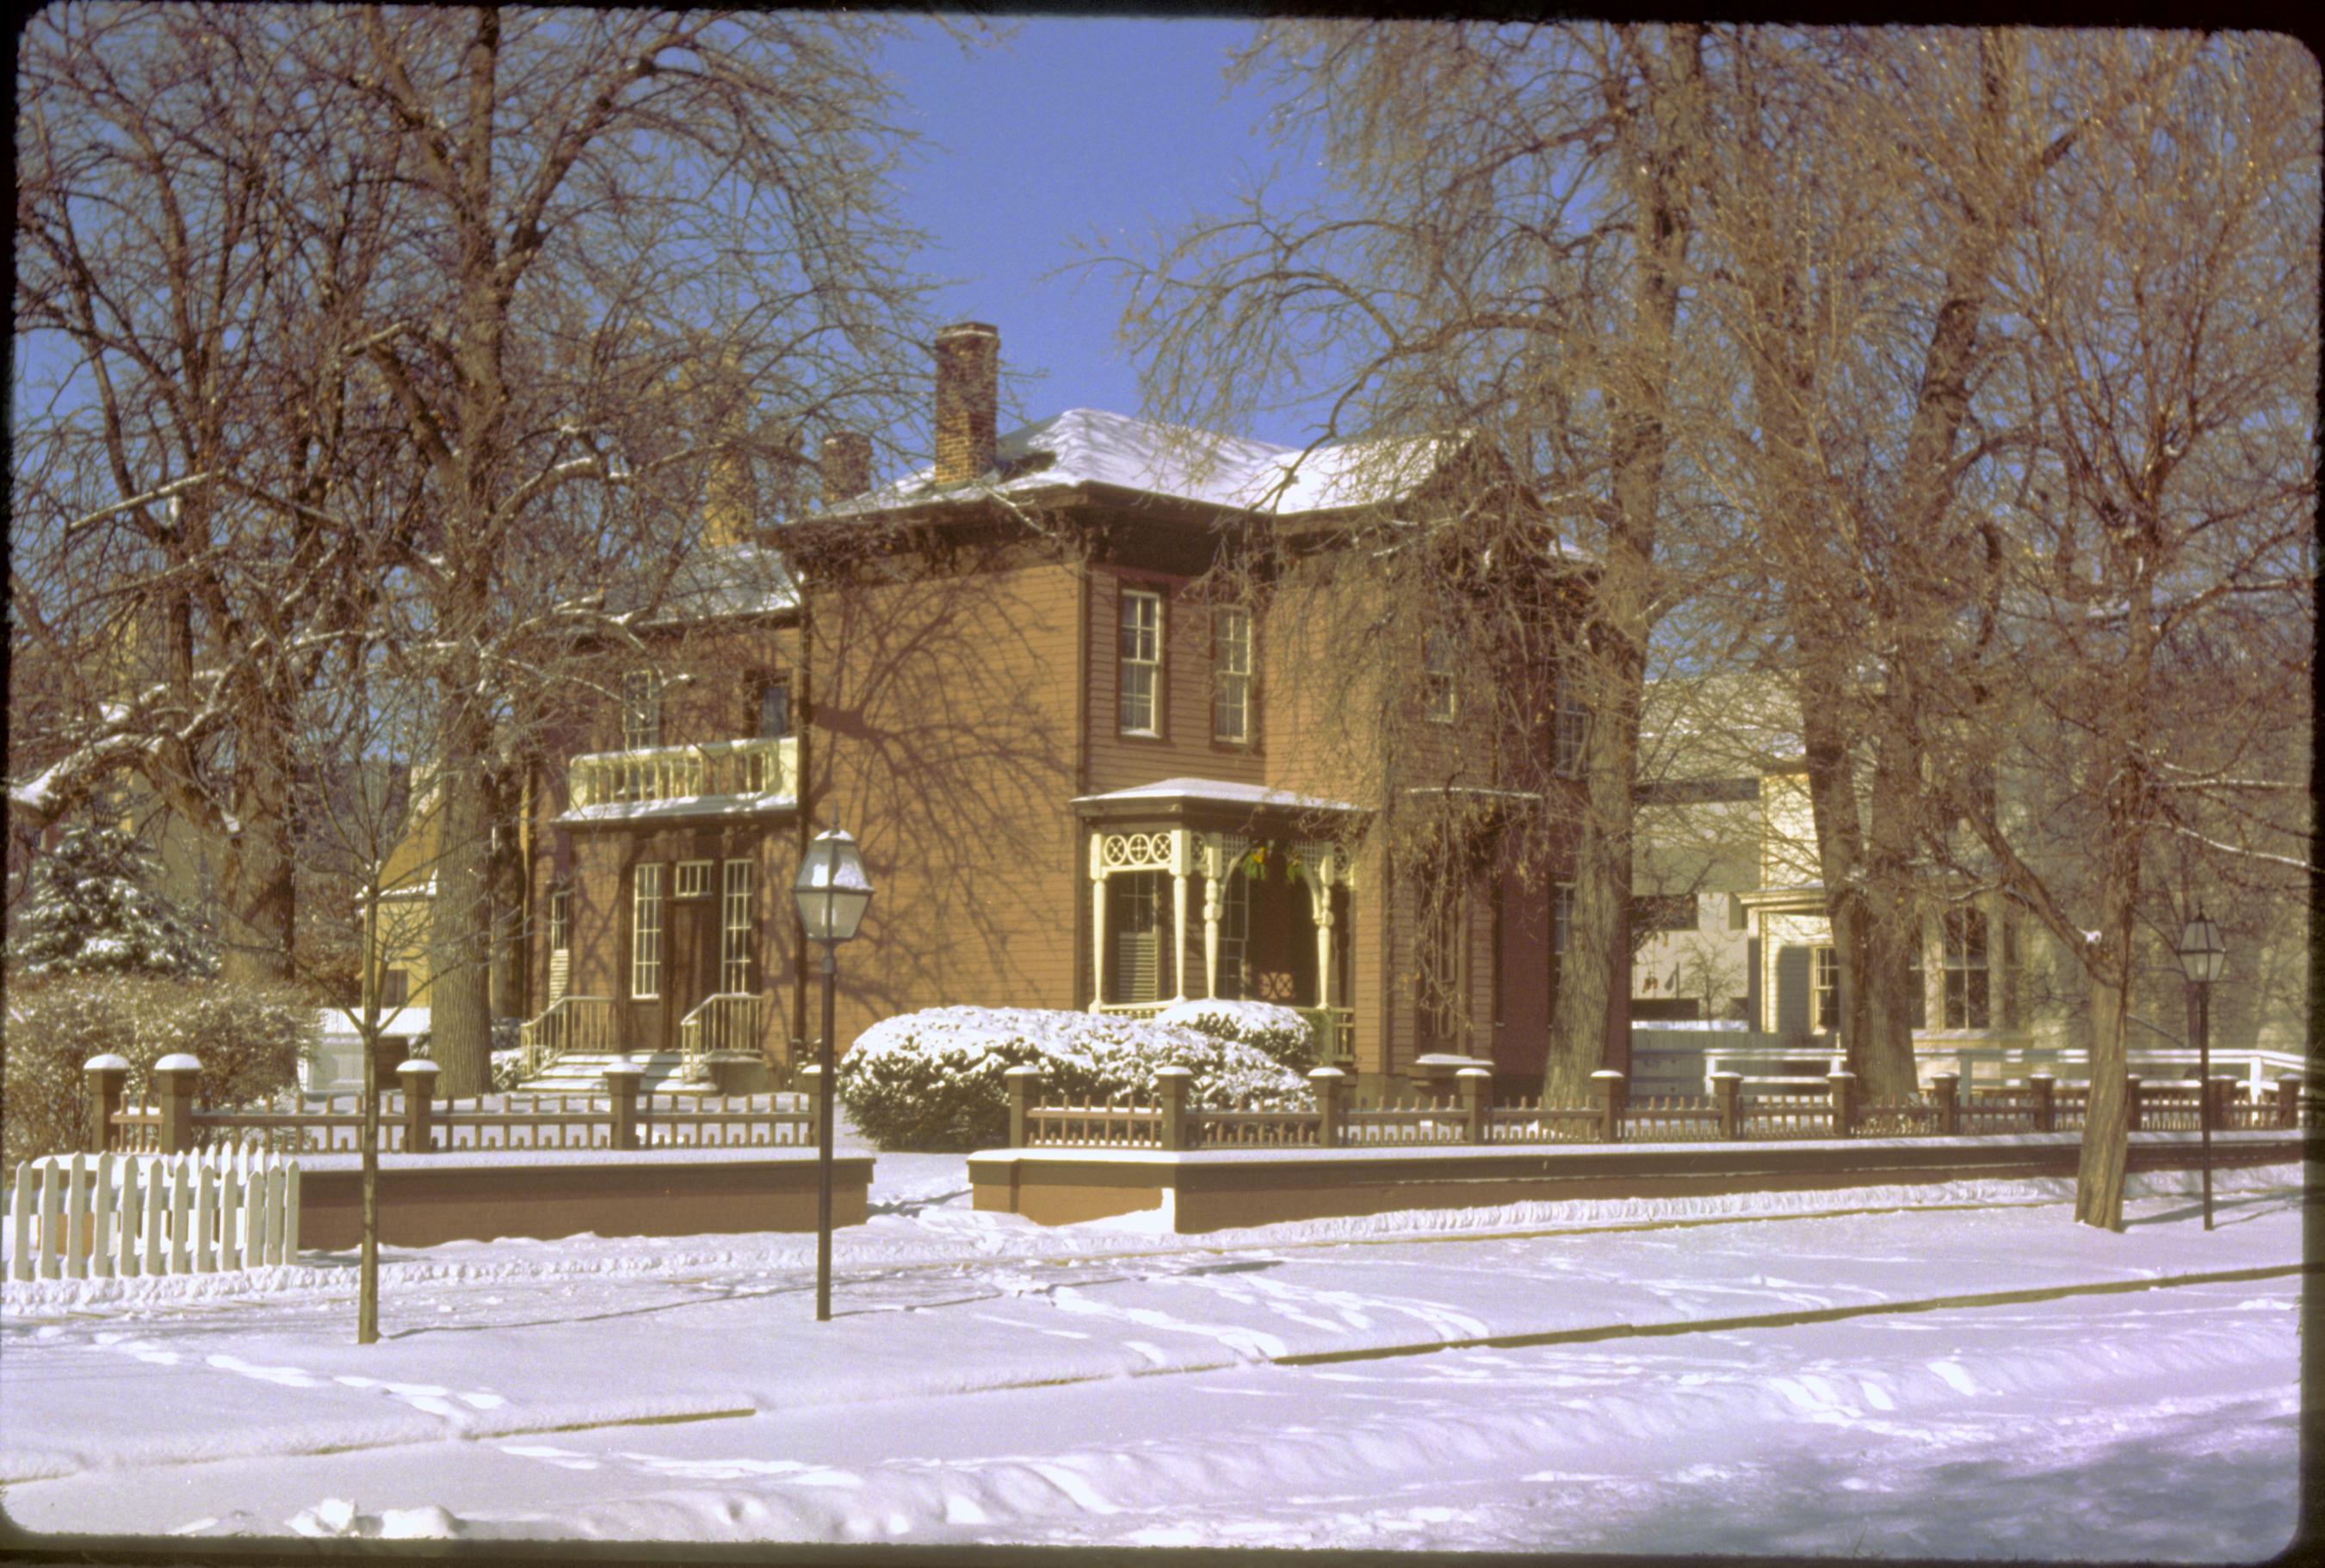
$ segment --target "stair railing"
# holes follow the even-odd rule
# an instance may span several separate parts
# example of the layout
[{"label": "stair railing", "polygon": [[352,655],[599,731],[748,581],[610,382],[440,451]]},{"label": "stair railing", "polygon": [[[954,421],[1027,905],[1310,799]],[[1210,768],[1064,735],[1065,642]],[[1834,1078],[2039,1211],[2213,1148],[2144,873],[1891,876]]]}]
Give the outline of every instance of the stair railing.
[{"label": "stair railing", "polygon": [[757,1051],[760,1038],[760,999],[755,993],[720,993],[711,994],[681,1019],[680,1030],[681,1063],[681,1078],[690,1083],[706,1078],[705,1060],[709,1053],[725,1051]]},{"label": "stair railing", "polygon": [[519,1039],[524,1077],[530,1078],[541,1074],[568,1053],[612,1053],[616,1048],[613,1004],[609,998],[566,995],[535,1018],[520,1024]]}]

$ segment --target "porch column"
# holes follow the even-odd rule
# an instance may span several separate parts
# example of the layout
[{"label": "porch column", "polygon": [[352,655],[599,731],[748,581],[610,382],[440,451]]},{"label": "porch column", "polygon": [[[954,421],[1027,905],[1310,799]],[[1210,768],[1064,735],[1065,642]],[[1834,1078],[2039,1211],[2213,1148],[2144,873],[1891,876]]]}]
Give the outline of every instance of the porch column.
[{"label": "porch column", "polygon": [[1185,981],[1184,946],[1187,931],[1191,833],[1184,828],[1172,831],[1171,856],[1174,899],[1173,939],[1172,952],[1175,1001],[1182,1001],[1189,999]]},{"label": "porch column", "polygon": [[1100,834],[1093,832],[1090,836],[1090,874],[1093,890],[1093,995],[1088,1010],[1094,1013],[1101,1010],[1105,969],[1107,890]]},{"label": "porch column", "polygon": [[1311,889],[1311,900],[1315,912],[1318,992],[1314,1006],[1324,1009],[1329,1006],[1333,933],[1333,917],[1330,878],[1335,867],[1331,857],[1326,857],[1316,868]]},{"label": "porch column", "polygon": [[1204,895],[1203,910],[1204,930],[1205,998],[1217,997],[1218,928],[1222,909],[1223,881],[1221,874],[1223,853],[1219,836],[1215,835],[1207,838],[1204,857]]}]

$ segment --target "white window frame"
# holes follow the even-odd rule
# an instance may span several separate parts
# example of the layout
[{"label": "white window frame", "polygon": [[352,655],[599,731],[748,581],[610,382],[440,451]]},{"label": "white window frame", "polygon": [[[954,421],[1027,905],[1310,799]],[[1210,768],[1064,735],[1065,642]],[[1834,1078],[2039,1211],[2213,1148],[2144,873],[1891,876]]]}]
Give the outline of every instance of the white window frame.
[{"label": "white window frame", "polygon": [[1570,681],[1565,659],[1560,661],[1556,681],[1553,738],[1553,770],[1561,777],[1573,778],[1580,773],[1589,730],[1590,714]]},{"label": "white window frame", "polygon": [[571,929],[570,907],[571,889],[569,883],[552,886],[549,893],[547,915],[547,929],[548,947],[551,952],[570,951]]},{"label": "white window frame", "polygon": [[1568,881],[1552,883],[1552,954],[1553,968],[1561,977],[1569,945],[1573,915],[1574,883]]},{"label": "white window frame", "polygon": [[[1984,911],[1971,905],[1945,909],[1941,918],[1944,974],[1941,1020],[1946,1029],[1983,1030],[1994,1027],[1991,955],[1992,929]],[[1973,920],[1978,938],[1974,955],[1969,941]],[[1976,1014],[1983,1012],[1983,1020],[1971,1021]]]},{"label": "white window frame", "polygon": [[747,993],[755,990],[754,970],[755,952],[755,925],[753,913],[753,862],[747,859],[726,861],[723,867],[721,898],[721,947],[720,992],[729,993]]},{"label": "white window frame", "polygon": [[1160,592],[1125,588],[1121,592],[1117,613],[1118,633],[1117,715],[1119,733],[1159,737],[1161,733],[1163,681],[1162,664],[1163,599]]},{"label": "white window frame", "polygon": [[650,667],[625,671],[623,685],[622,731],[623,750],[630,752],[655,749],[661,745],[662,682],[659,672]]},{"label": "white window frame", "polygon": [[1219,605],[1213,608],[1213,741],[1246,746],[1253,740],[1252,706],[1253,661],[1250,611],[1239,605]]},{"label": "white window frame", "polygon": [[709,898],[710,890],[710,869],[714,862],[706,859],[677,862],[672,897],[679,899]]},{"label": "white window frame", "polygon": [[1817,1030],[1836,1029],[1839,1027],[1838,984],[1839,970],[1836,945],[1828,944],[1811,946],[1811,1027]]},{"label": "white window frame", "polygon": [[1431,630],[1425,634],[1423,650],[1423,716],[1431,723],[1451,725],[1459,717],[1459,702],[1457,683],[1459,650],[1452,632],[1443,630]]},{"label": "white window frame", "polygon": [[630,995],[635,1000],[657,1000],[661,995],[663,921],[663,865],[659,862],[641,862],[633,870],[633,941]]}]

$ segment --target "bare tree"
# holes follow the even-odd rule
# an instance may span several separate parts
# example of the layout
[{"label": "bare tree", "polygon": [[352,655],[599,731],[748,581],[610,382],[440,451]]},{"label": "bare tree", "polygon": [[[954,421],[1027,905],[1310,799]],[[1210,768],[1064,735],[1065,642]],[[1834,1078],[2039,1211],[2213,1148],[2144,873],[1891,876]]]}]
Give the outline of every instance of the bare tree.
[{"label": "bare tree", "polygon": [[2308,677],[2312,654],[2319,96],[2311,61],[2286,40],[2214,35],[2182,54],[2154,40],[2106,37],[2052,51],[2061,96],[2105,102],[2093,87],[2168,62],[2163,91],[2126,101],[2031,198],[2027,223],[1996,274],[2008,383],[2040,445],[1991,497],[1981,612],[1947,628],[1931,682],[1948,725],[1933,773],[1971,837],[1951,858],[1961,875],[1987,877],[2030,912],[2088,979],[2091,1096],[2078,1186],[2077,1220],[2113,1229],[2122,1225],[2126,1038],[2142,970],[2177,971],[2170,952],[2192,902],[2266,874],[2283,899],[2311,875],[2298,754],[2310,725]]},{"label": "bare tree", "polygon": [[[1352,771],[1388,753],[1436,773],[1382,789],[1375,828],[1404,865],[1438,868],[1487,833],[1527,875],[1571,856],[1575,883],[1546,1083],[1552,1093],[1577,1093],[1610,1051],[1626,1048],[1633,777],[1648,642],[1672,589],[1655,559],[1669,508],[1675,410],[1688,405],[1681,293],[1691,231],[1690,162],[1700,143],[1700,38],[1692,28],[1339,23],[1272,26],[1240,65],[1283,90],[1278,132],[1292,147],[1318,139],[1335,185],[1315,208],[1283,212],[1255,195],[1238,217],[1197,225],[1151,263],[1124,263],[1135,285],[1125,333],[1146,353],[1149,401],[1190,421],[1232,428],[1275,391],[1323,385],[1336,395],[1320,445],[1365,437],[1376,443],[1347,459],[1389,491],[1418,443],[1444,439],[1479,454],[1398,508],[1350,522],[1368,546],[1314,556],[1313,570],[1346,569],[1346,591],[1312,593],[1321,666],[1370,688],[1361,724],[1340,737]],[[1485,755],[1439,757],[1426,733],[1432,645],[1475,671],[1462,686]],[[1560,680],[1571,715],[1588,708],[1589,728],[1558,724]]]}]

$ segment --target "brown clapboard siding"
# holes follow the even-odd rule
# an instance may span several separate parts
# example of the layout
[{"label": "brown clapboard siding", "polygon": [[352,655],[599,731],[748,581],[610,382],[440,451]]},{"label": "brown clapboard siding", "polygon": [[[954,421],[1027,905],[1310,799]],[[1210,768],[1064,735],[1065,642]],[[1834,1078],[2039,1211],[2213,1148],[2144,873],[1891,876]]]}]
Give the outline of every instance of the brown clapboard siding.
[{"label": "brown clapboard siding", "polygon": [[901,582],[833,584],[814,604],[815,731],[811,802],[817,827],[838,824],[857,834],[877,892],[862,939],[842,950],[838,1041],[843,1047],[878,1019],[935,1005],[1071,1007],[1075,1001],[1074,918],[1069,906],[1077,852],[1070,807],[1078,771],[1074,753],[1079,586],[1071,565],[1030,559],[1001,567],[935,571]]}]

